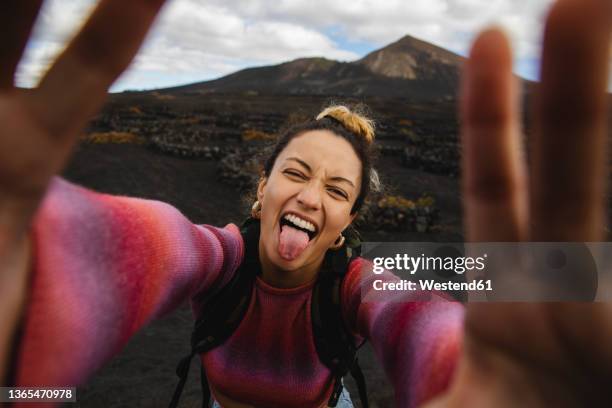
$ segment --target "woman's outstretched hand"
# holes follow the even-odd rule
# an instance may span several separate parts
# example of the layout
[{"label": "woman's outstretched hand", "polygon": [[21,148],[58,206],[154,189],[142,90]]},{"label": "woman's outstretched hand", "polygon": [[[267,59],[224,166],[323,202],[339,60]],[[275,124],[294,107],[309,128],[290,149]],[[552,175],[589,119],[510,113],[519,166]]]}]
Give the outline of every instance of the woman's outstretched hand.
[{"label": "woman's outstretched hand", "polygon": [[[550,12],[545,30],[540,83],[534,106],[529,170],[521,152],[520,109],[516,82],[512,74],[511,50],[506,38],[499,30],[488,30],[480,35],[473,46],[464,74],[462,104],[463,181],[466,237],[471,242],[564,241],[602,241],[605,229],[605,186],[609,170],[606,150],[607,92],[612,12],[612,2],[605,0],[559,0]],[[469,304],[466,317],[464,350],[455,379],[447,395],[433,403],[431,407],[579,407],[612,406],[612,304],[546,303]]]},{"label": "woman's outstretched hand", "polygon": [[60,171],[65,164],[81,130],[106,99],[108,88],[129,64],[136,53],[164,0],[101,0],[86,24],[45,75],[36,89],[24,91],[14,87],[15,70],[21,58],[42,0],[3,0],[0,5],[0,25],[4,28],[0,50],[0,156],[0,385],[4,384],[11,340],[24,303],[27,278],[28,245],[27,234],[30,222],[52,176]]}]

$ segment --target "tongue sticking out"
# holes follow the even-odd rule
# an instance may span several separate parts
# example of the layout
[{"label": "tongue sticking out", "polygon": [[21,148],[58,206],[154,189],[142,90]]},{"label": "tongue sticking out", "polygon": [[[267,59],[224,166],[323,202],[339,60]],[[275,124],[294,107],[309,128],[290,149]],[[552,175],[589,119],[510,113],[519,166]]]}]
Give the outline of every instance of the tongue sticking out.
[{"label": "tongue sticking out", "polygon": [[309,237],[307,233],[294,228],[288,225],[283,225],[281,229],[279,247],[279,252],[282,258],[291,261],[297,258],[305,249],[309,242]]}]

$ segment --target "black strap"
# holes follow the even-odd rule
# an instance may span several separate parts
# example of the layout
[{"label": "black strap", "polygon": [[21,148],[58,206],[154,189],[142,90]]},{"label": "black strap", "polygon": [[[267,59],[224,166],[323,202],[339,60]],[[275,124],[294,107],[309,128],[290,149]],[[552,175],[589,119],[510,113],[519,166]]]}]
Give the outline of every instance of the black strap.
[{"label": "black strap", "polygon": [[313,334],[318,355],[323,363],[334,372],[347,373],[353,361],[355,347],[352,337],[345,326],[342,315],[340,293],[342,280],[346,271],[348,263],[345,248],[335,251],[328,251],[325,256],[320,273],[313,289],[311,304],[311,315],[313,326]]},{"label": "black strap", "polygon": [[179,363],[177,367],[176,372],[179,378],[179,383],[178,383],[168,408],[176,408],[180,399],[182,393],[188,376],[191,360],[195,354],[193,351],[192,353],[182,359]]},{"label": "black strap", "polygon": [[358,388],[359,397],[363,408],[367,408],[369,407],[367,395],[366,381],[358,361],[358,358],[355,358],[355,361],[351,368],[350,372],[356,383]]},{"label": "black strap", "polygon": [[[357,358],[355,358],[354,362],[350,369],[350,372],[357,385],[360,400],[362,408],[369,408],[369,402],[368,404],[366,381]],[[328,407],[336,407],[344,387],[342,380],[342,376],[337,375],[334,380],[334,385],[332,393],[328,402]]]},{"label": "black strap", "polygon": [[[260,272],[260,267],[258,250],[259,232],[259,222],[249,218],[243,225],[242,232],[245,245],[245,259],[229,282],[205,302],[203,308],[206,312],[201,314],[195,323],[191,338],[191,353],[180,361],[176,370],[179,380],[169,408],[176,408],[188,376],[190,362],[194,355],[204,353],[222,344],[236,329],[242,320],[249,306],[255,278]],[[206,408],[210,400],[210,391],[207,380],[205,370],[201,370],[201,375],[203,398],[203,403]]]},{"label": "black strap", "polygon": [[[357,359],[356,357],[354,362],[350,369],[351,375],[357,384],[358,392],[362,408],[369,408],[369,402],[368,404],[366,381]],[[332,393],[328,401],[328,407],[336,407],[344,387],[342,380],[342,375],[336,375],[334,381]]]},{"label": "black strap", "polygon": [[205,312],[201,313],[195,324],[192,334],[192,348],[198,348],[201,352],[205,352],[220,345],[236,330],[248,308],[256,275],[260,274],[260,268],[258,248],[260,226],[258,222],[249,219],[243,225],[242,233],[245,244],[245,258],[230,281],[205,303],[202,308]]},{"label": "black strap", "polygon": [[[332,407],[336,406],[343,389],[342,377],[350,371],[357,384],[363,408],[368,407],[365,379],[356,359],[357,348],[353,338],[342,317],[340,293],[341,285],[349,264],[360,253],[345,245],[340,250],[327,252],[318,278],[313,290],[311,305],[311,313],[316,350],[321,361],[331,370],[334,377],[334,387],[328,403]],[[206,352],[223,343],[236,329],[242,320],[250,302],[255,277],[262,272],[258,253],[260,230],[259,220],[250,219],[244,222],[241,230],[245,246],[245,255],[244,260],[228,284],[221,288],[205,302],[203,308],[205,312],[200,315],[194,326],[191,340],[192,352],[180,361],[177,370],[179,380],[169,408],[176,408],[187,379],[191,359],[194,355]],[[203,397],[203,407],[208,407],[211,397],[205,370],[201,366],[201,378]]]},{"label": "black strap", "polygon": [[334,380],[334,384],[333,388],[332,393],[328,401],[328,407],[336,407],[338,401],[343,389],[342,376],[343,375],[336,375]]},{"label": "black strap", "polygon": [[209,408],[211,400],[211,395],[209,387],[205,370],[202,364],[200,366],[201,382],[201,386],[203,395],[202,402],[202,408]]},{"label": "black strap", "polygon": [[352,252],[350,248],[343,246],[340,250],[327,252],[318,278],[313,291],[311,305],[311,314],[315,344],[320,359],[331,371],[334,378],[333,390],[328,402],[328,406],[335,407],[343,389],[342,378],[350,371],[357,384],[361,401],[363,407],[368,407],[367,392],[365,385],[365,379],[357,361],[356,354],[358,349],[363,343],[357,346],[342,316],[341,286],[351,261],[358,256],[358,251]]}]

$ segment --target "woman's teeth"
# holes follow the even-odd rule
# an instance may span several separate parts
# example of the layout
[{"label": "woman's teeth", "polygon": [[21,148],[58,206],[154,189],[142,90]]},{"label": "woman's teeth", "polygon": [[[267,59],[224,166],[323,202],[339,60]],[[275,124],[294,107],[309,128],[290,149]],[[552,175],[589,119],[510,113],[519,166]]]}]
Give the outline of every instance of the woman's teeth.
[{"label": "woman's teeth", "polygon": [[288,214],[283,217],[287,220],[299,227],[307,230],[315,234],[316,230],[315,226],[311,223],[296,216],[292,214]]}]

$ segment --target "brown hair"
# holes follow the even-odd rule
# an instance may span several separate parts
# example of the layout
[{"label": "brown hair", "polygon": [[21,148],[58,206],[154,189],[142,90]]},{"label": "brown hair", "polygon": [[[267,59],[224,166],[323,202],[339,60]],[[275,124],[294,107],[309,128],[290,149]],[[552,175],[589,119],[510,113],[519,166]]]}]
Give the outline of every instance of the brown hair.
[{"label": "brown hair", "polygon": [[343,105],[333,105],[324,109],[315,119],[300,123],[289,128],[282,133],[272,151],[264,163],[263,176],[269,177],[276,160],[279,155],[292,139],[308,131],[319,130],[328,130],[349,142],[362,163],[362,183],[359,194],[351,210],[351,214],[358,212],[362,206],[371,189],[378,190],[380,186],[377,171],[373,168],[374,154],[372,146],[374,138],[374,122],[358,109],[353,110]]}]

